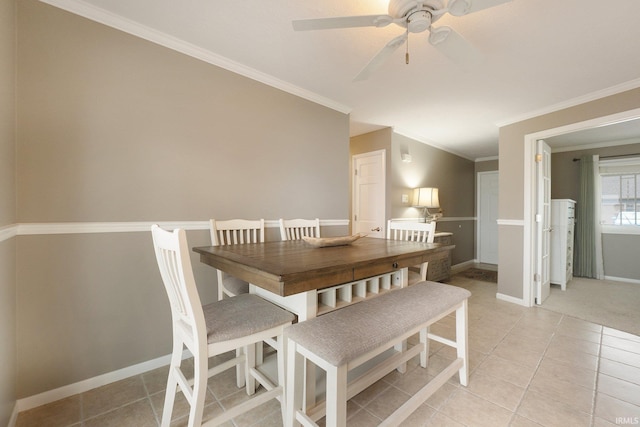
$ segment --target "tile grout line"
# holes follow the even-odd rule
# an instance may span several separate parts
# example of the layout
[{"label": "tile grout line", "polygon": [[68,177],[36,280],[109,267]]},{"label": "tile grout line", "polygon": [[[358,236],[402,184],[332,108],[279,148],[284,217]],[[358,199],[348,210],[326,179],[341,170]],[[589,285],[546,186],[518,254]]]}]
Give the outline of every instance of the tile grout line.
[{"label": "tile grout line", "polygon": [[596,409],[598,390],[598,385],[600,373],[601,356],[603,343],[604,331],[604,326],[601,325],[600,337],[600,341],[598,349],[598,353],[596,371],[595,386],[593,395],[592,400],[591,423],[591,427],[595,427]]},{"label": "tile grout line", "polygon": [[[528,382],[527,386],[525,388],[523,395],[515,409],[514,414],[511,422],[515,421],[514,418],[518,415],[518,411],[521,406],[525,396],[529,391],[530,386],[538,371],[548,351],[550,345],[554,338],[561,323],[565,316],[566,315],[562,314],[559,321],[556,325],[553,333],[549,339],[531,377]],[[540,424],[538,422],[531,419],[523,416],[524,418],[536,424]]]}]

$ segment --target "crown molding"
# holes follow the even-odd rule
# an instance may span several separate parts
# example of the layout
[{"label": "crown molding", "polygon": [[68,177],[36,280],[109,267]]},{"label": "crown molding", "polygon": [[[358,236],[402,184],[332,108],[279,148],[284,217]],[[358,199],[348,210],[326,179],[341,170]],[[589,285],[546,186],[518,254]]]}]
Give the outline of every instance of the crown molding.
[{"label": "crown molding", "polygon": [[547,114],[555,112],[582,104],[620,93],[630,90],[636,89],[640,87],[640,78],[597,91],[578,97],[571,99],[527,113],[509,118],[499,122],[496,122],[496,126],[503,127]]},{"label": "crown molding", "polygon": [[39,0],[42,2],[80,16],[168,48],[267,85],[334,110],[344,114],[349,114],[352,108],[287,82],[239,63],[200,47],[146,26],[80,0]]}]

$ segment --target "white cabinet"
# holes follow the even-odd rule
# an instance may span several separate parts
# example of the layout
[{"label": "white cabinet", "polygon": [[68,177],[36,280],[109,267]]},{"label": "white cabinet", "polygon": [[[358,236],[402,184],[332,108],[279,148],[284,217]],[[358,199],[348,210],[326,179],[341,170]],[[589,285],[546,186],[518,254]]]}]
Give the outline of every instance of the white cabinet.
[{"label": "white cabinet", "polygon": [[550,262],[550,282],[554,284],[560,284],[562,291],[566,290],[566,284],[573,278],[573,258],[575,215],[575,208],[576,202],[568,199],[551,199],[551,239]]}]

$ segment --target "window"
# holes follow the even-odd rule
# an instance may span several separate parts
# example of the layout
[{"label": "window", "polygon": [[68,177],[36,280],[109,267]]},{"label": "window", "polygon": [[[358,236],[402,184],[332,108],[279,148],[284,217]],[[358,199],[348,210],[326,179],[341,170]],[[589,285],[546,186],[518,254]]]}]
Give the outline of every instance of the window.
[{"label": "window", "polygon": [[621,226],[640,226],[640,158],[619,160],[600,160],[600,184],[601,194],[600,219],[602,225]]}]

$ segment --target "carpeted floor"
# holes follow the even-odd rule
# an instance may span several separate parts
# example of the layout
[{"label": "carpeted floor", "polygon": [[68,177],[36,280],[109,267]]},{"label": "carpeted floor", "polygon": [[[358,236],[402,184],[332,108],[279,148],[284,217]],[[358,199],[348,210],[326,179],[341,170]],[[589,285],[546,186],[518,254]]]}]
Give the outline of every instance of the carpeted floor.
[{"label": "carpeted floor", "polygon": [[497,271],[482,269],[473,267],[460,272],[461,273],[457,273],[462,276],[470,279],[488,282],[497,283]]},{"label": "carpeted floor", "polygon": [[552,285],[550,295],[540,307],[544,309],[560,313],[634,334],[640,336],[640,284],[582,278],[574,278],[567,285],[566,291],[562,291],[559,286]]}]

